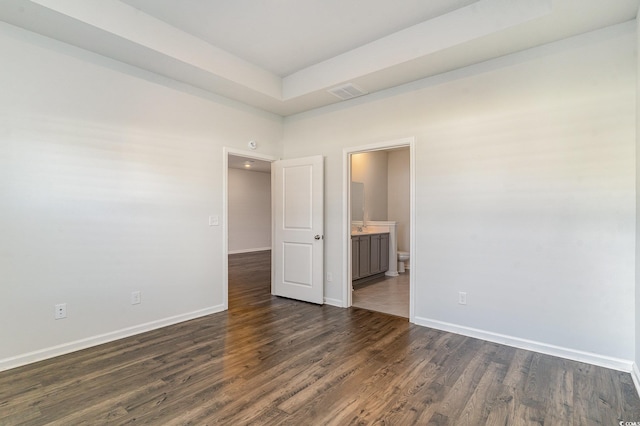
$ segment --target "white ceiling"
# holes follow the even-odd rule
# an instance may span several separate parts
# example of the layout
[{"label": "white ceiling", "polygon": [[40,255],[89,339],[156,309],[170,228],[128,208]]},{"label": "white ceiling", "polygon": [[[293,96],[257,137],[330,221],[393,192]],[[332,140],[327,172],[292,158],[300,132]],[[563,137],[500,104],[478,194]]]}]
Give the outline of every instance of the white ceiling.
[{"label": "white ceiling", "polygon": [[639,0],[313,0],[0,0],[0,20],[237,101],[284,116],[339,102],[328,90],[352,82],[366,92],[371,93],[536,46],[634,19],[638,10]]},{"label": "white ceiling", "polygon": [[333,0],[311,1],[289,0],[264,1],[248,0],[180,0],[160,0],[122,0],[127,4],[239,57],[283,77],[403,29],[478,1],[474,0],[406,0],[400,1],[378,0]]},{"label": "white ceiling", "polygon": [[228,168],[244,170],[256,172],[269,173],[271,172],[271,162],[252,158],[248,158],[229,154],[228,159]]}]

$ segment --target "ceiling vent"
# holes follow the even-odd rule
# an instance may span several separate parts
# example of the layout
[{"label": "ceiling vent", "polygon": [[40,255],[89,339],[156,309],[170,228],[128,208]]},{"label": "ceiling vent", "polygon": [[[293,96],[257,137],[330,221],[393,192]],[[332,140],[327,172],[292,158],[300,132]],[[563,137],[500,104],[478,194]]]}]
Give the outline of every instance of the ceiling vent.
[{"label": "ceiling vent", "polygon": [[342,100],[346,100],[365,95],[368,93],[356,86],[351,83],[347,83],[349,84],[342,85],[328,90],[328,92],[332,94]]}]

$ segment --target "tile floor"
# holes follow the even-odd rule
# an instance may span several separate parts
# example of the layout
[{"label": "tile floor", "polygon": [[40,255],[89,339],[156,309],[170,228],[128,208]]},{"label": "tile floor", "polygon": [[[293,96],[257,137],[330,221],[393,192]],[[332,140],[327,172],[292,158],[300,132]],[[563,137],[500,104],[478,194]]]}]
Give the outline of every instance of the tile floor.
[{"label": "tile floor", "polygon": [[364,284],[356,285],[352,294],[352,306],[374,311],[381,312],[402,317],[409,318],[409,269],[405,273],[401,273],[398,277],[384,277]]}]

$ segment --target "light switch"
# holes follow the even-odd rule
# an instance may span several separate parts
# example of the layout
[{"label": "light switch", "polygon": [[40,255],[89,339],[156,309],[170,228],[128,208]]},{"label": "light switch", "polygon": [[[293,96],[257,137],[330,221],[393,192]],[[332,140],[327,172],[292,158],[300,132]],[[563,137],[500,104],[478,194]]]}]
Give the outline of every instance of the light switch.
[{"label": "light switch", "polygon": [[210,216],[209,217],[209,226],[218,226],[219,224],[219,217],[216,215],[212,215]]}]

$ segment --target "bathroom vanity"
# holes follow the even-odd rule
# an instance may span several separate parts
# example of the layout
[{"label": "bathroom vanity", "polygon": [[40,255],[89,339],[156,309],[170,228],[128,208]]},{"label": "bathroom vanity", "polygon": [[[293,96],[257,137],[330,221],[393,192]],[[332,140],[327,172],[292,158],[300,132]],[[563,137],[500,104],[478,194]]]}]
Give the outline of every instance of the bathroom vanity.
[{"label": "bathroom vanity", "polygon": [[379,275],[382,275],[389,270],[389,242],[390,244],[389,232],[385,233],[372,233],[354,234],[351,236],[352,252],[352,279],[354,284],[375,278]]}]

